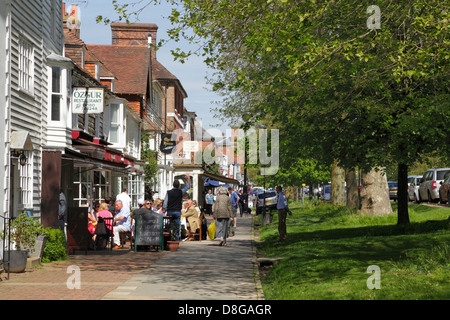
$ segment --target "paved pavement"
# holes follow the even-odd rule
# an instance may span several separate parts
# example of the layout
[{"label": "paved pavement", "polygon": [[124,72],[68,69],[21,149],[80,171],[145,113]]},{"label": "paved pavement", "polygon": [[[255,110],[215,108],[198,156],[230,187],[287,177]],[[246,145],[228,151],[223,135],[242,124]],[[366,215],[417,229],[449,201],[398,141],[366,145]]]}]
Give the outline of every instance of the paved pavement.
[{"label": "paved pavement", "polygon": [[262,298],[262,292],[256,280],[256,272],[253,257],[253,240],[251,236],[251,218],[243,218],[238,220],[238,227],[234,237],[229,238],[226,246],[218,246],[218,241],[192,241],[183,243],[177,252],[171,252],[159,259],[146,270],[134,276],[103,297],[103,299],[142,299],[209,300],[256,300]]},{"label": "paved pavement", "polygon": [[[254,242],[252,234],[252,217],[239,219],[235,236],[229,239],[227,247],[219,247],[216,240],[182,242],[178,251],[174,252],[163,251],[137,252],[124,250],[97,252],[89,251],[87,255],[83,253],[72,255],[66,261],[44,264],[30,272],[18,274],[10,274],[10,279],[6,281],[6,274],[0,274],[0,300],[116,300],[217,300],[236,300],[240,299],[251,300],[264,299],[257,275],[258,271],[254,258]],[[74,265],[80,268],[80,289],[69,289],[67,282],[73,274],[67,268]]]}]

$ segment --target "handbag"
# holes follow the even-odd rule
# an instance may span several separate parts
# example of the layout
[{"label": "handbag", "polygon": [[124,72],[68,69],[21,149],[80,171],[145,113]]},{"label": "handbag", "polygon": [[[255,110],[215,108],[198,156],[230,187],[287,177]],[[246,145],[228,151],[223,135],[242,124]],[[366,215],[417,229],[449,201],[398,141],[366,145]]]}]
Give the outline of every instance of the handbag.
[{"label": "handbag", "polygon": [[216,230],[215,221],[213,221],[208,228],[208,235],[211,240],[214,240],[215,238],[215,234]]},{"label": "handbag", "polygon": [[106,225],[102,217],[99,217],[99,219],[96,230],[95,229],[95,234],[99,235],[100,236],[104,236],[109,235],[109,231],[106,227]]}]

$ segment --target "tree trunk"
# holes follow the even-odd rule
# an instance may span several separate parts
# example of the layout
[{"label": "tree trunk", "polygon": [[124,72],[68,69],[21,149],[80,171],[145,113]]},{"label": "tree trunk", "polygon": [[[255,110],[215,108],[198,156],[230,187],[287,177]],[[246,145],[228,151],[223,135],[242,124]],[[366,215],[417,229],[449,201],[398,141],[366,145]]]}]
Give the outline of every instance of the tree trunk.
[{"label": "tree trunk", "polygon": [[380,167],[377,172],[373,167],[371,171],[362,175],[361,205],[360,214],[369,215],[375,215],[379,216],[383,215],[392,214],[392,208],[390,202],[389,196],[389,192],[386,175],[384,169]]},{"label": "tree trunk", "polygon": [[346,182],[347,190],[347,203],[346,205],[348,209],[359,209],[359,208],[358,185],[356,175],[356,171],[354,170],[346,170],[345,178]]},{"label": "tree trunk", "polygon": [[346,201],[345,190],[345,174],[344,169],[338,167],[335,160],[332,166],[331,179],[331,191],[330,200],[331,204],[336,205],[345,205]]},{"label": "tree trunk", "polygon": [[398,198],[398,220],[397,224],[410,224],[408,209],[408,193],[407,195],[408,189],[408,165],[400,163],[398,165],[398,194],[397,192]]}]

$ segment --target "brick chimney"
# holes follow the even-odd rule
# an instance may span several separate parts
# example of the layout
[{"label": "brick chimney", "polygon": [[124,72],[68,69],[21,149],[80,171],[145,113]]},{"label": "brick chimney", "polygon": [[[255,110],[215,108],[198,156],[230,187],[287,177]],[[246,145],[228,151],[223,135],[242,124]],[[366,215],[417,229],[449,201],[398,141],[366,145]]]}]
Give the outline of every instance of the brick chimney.
[{"label": "brick chimney", "polygon": [[[151,43],[156,47],[156,43],[157,31],[158,27],[156,24],[140,23],[111,23],[112,39],[112,45],[147,46],[149,38],[151,36]],[[155,50],[153,47],[152,52],[152,56],[156,57]]]}]

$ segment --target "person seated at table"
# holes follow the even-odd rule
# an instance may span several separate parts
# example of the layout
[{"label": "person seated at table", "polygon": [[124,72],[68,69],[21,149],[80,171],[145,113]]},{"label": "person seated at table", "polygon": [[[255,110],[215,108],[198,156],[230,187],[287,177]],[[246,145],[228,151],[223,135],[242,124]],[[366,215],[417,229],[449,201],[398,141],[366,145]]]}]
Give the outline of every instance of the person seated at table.
[{"label": "person seated at table", "polygon": [[[143,208],[147,209],[148,210],[153,212],[154,211],[153,209],[153,205],[151,200],[144,200],[144,203]],[[139,203],[138,204],[139,206]]]},{"label": "person seated at table", "polygon": [[[200,222],[198,216],[198,214],[192,202],[190,199],[186,201],[186,209],[182,214],[181,216],[187,218],[188,224],[189,222],[189,227],[192,233],[197,233],[197,232],[200,227]],[[188,241],[194,240],[193,236],[188,237]]]},{"label": "person seated at table", "polygon": [[96,202],[94,208],[88,212],[88,230],[93,236],[92,238],[95,242],[95,231],[97,224],[97,212],[99,208],[99,204],[100,203]]},{"label": "person seated at table", "polygon": [[[109,209],[109,207],[108,203],[104,202],[102,202],[99,207],[99,210],[97,214],[97,217],[110,218],[114,217],[113,216]],[[109,231],[112,232],[113,230],[113,226],[112,219],[105,219],[105,224]]]},{"label": "person seated at table", "polygon": [[197,212],[199,219],[201,215],[201,211],[197,204],[197,201],[196,200],[192,200],[193,205],[195,209]]},{"label": "person seated at table", "polygon": [[108,239],[108,235],[112,234],[113,227],[112,222],[112,214],[109,210],[107,202],[102,202],[98,207],[96,227],[95,232],[92,238],[94,245],[94,249],[105,249]]},{"label": "person seated at table", "polygon": [[[139,208],[135,210],[134,211],[134,219],[137,220],[139,215],[149,214],[153,213],[151,209],[151,202],[147,200],[140,199],[139,201],[138,199],[138,204]],[[147,205],[148,204],[150,205]]]},{"label": "person seated at table", "polygon": [[162,210],[163,200],[158,198],[158,199],[155,200],[153,204],[153,211],[159,214],[162,214]]},{"label": "person seated at table", "polygon": [[130,209],[124,206],[121,200],[117,200],[115,204],[115,208],[117,213],[114,219],[115,226],[113,228],[114,237],[114,241],[115,247],[114,245],[113,249],[119,249],[121,248],[120,237],[120,232],[124,232],[129,231],[131,230],[130,219]]}]

